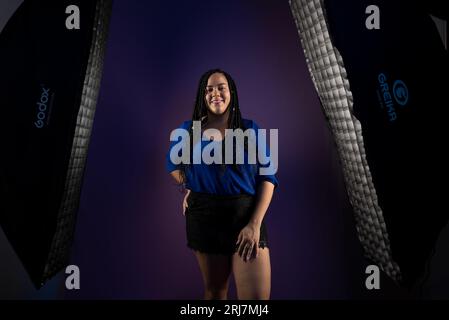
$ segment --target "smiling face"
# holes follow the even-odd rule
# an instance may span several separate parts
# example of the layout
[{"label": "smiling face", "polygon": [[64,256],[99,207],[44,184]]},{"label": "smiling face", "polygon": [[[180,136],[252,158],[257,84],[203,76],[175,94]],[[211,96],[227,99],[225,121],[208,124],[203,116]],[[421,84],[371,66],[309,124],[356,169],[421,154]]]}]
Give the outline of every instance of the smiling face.
[{"label": "smiling face", "polygon": [[228,82],[226,78],[223,74],[219,73],[214,73],[209,77],[206,88],[205,93],[205,98],[208,109],[209,112],[215,115],[222,115],[226,112],[230,102],[231,96],[229,87]]}]

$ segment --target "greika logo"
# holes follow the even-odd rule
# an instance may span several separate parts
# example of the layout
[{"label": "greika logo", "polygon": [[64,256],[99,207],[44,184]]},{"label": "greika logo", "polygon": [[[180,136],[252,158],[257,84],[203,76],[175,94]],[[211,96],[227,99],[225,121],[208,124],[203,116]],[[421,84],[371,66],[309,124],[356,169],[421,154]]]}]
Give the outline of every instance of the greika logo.
[{"label": "greika logo", "polygon": [[404,82],[400,80],[396,80],[394,83],[393,88],[393,94],[396,101],[399,105],[404,106],[407,104],[408,100],[408,89]]},{"label": "greika logo", "polygon": [[390,88],[387,81],[387,76],[383,73],[378,74],[379,90],[377,91],[380,102],[383,109],[385,108],[387,112],[389,121],[394,122],[397,118],[397,112],[394,101],[395,100],[397,104],[401,106],[405,106],[408,102],[409,97],[408,88],[402,80],[396,80],[393,84],[392,95],[390,92]]},{"label": "greika logo", "polygon": [[48,122],[48,117],[50,105],[50,100],[52,96],[50,93],[50,88],[46,88],[42,84],[42,89],[40,97],[38,102],[36,103],[37,109],[36,119],[34,123],[35,127],[39,129],[43,128]]}]

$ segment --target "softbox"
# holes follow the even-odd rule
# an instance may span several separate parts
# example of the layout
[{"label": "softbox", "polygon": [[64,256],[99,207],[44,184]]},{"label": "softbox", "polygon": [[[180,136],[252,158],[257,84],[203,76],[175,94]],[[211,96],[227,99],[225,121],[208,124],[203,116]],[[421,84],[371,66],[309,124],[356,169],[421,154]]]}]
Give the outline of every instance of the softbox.
[{"label": "softbox", "polygon": [[308,67],[330,129],[334,136],[343,171],[350,202],[354,211],[357,232],[367,258],[376,264],[399,284],[409,287],[416,285],[426,274],[426,270],[439,234],[447,222],[449,213],[447,206],[447,166],[445,128],[447,120],[448,92],[447,53],[429,13],[442,17],[447,16],[437,1],[429,1],[421,6],[409,1],[345,0],[291,0],[290,4],[307,61]]},{"label": "softbox", "polygon": [[[0,70],[0,108],[3,122],[0,127],[1,154],[0,161],[0,222],[4,232],[36,287],[40,287],[67,264],[73,237],[90,137],[99,90],[112,4],[111,0],[26,0],[8,17],[0,16],[4,21],[0,25]],[[7,1],[4,6],[12,3]]]}]

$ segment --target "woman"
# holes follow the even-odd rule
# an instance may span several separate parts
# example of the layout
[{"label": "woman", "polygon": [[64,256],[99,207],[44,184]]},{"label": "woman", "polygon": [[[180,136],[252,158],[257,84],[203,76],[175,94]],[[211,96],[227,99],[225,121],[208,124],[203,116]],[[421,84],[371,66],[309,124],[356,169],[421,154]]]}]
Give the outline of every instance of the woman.
[{"label": "woman", "polygon": [[[195,253],[202,274],[205,290],[204,299],[227,299],[229,273],[233,272],[239,299],[269,299],[270,295],[271,276],[270,259],[264,217],[272,198],[273,192],[278,183],[275,175],[260,175],[258,169],[260,164],[248,163],[248,140],[242,145],[233,146],[233,164],[214,163],[188,164],[175,165],[167,154],[167,169],[178,184],[185,185],[186,194],[183,203],[183,212],[186,217],[186,226],[188,245]],[[190,132],[190,160],[196,146],[203,148],[210,143],[220,143],[225,148],[225,129],[253,129],[257,131],[258,127],[254,122],[241,117],[236,86],[231,76],[219,69],[207,71],[200,79],[192,120],[184,122],[180,127]],[[195,147],[193,140],[194,125],[200,124],[202,139]],[[244,148],[245,163],[236,164],[235,157],[237,148]],[[214,134],[209,129],[217,129]],[[175,145],[173,141],[169,150]]]}]

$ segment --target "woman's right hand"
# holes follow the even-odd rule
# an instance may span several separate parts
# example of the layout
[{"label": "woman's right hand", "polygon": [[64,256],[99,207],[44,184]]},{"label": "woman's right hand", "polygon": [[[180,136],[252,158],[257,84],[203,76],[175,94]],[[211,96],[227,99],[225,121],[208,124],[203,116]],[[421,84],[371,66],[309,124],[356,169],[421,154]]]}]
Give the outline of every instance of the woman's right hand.
[{"label": "woman's right hand", "polygon": [[187,200],[189,195],[190,195],[191,190],[187,189],[186,189],[187,191],[185,196],[184,197],[182,206],[183,208],[183,214],[184,216],[187,208],[188,208],[188,204]]}]

